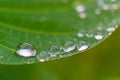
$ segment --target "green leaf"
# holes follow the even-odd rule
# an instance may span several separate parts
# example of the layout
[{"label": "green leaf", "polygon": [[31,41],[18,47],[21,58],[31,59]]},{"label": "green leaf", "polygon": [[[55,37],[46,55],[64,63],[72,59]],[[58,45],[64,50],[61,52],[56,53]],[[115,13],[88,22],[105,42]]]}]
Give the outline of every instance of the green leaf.
[{"label": "green leaf", "polygon": [[[94,46],[104,39],[109,35],[117,28],[120,21],[119,16],[120,18],[120,5],[120,1],[116,0],[83,0],[50,0],[19,0],[21,1],[13,0],[1,0],[0,3],[0,63],[7,64],[19,64],[32,63],[40,61],[43,62],[43,61],[52,60],[64,57],[70,56],[88,49]],[[26,50],[27,47],[27,52],[26,51],[22,50],[22,53],[19,50],[23,49],[25,49]],[[26,53],[31,53],[28,55],[30,56],[26,56],[25,52]],[[26,43],[28,44],[30,45],[26,45]],[[35,53],[34,55],[32,54]]]}]

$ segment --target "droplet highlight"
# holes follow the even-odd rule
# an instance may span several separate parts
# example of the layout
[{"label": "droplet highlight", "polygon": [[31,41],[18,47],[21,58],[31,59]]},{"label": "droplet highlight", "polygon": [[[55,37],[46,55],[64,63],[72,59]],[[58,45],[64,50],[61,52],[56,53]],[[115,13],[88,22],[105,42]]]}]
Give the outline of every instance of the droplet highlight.
[{"label": "droplet highlight", "polygon": [[87,49],[89,47],[87,43],[84,41],[80,41],[77,43],[77,47],[78,51],[82,51]]},{"label": "droplet highlight", "polygon": [[50,58],[50,56],[47,51],[42,51],[38,54],[37,54],[36,58],[41,62],[48,61]]},{"label": "droplet highlight", "polygon": [[76,48],[75,44],[71,41],[67,41],[64,45],[62,49],[65,51],[63,52],[68,52],[72,51]]},{"label": "droplet highlight", "polygon": [[54,45],[52,45],[48,51],[48,52],[50,55],[50,56],[54,57],[60,54],[61,54],[61,50],[58,46]]},{"label": "droplet highlight", "polygon": [[85,11],[85,6],[83,5],[77,5],[75,8],[76,11],[80,13]]},{"label": "droplet highlight", "polygon": [[115,31],[115,27],[109,27],[105,30],[108,32],[112,32]]},{"label": "droplet highlight", "polygon": [[80,37],[84,37],[84,34],[80,32],[76,34],[78,35],[76,36]]},{"label": "droplet highlight", "polygon": [[17,48],[16,53],[21,56],[26,57],[31,57],[36,55],[36,51],[32,45],[28,43],[22,43],[24,44],[20,44]]},{"label": "droplet highlight", "polygon": [[100,40],[101,40],[105,37],[101,34],[96,34],[95,37],[95,39]]}]

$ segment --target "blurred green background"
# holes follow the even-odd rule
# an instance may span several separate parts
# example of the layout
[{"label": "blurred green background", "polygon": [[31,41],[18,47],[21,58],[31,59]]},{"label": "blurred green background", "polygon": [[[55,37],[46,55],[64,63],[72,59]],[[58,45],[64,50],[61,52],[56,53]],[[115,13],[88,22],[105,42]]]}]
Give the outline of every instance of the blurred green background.
[{"label": "blurred green background", "polygon": [[53,61],[46,62],[42,63],[39,63],[27,65],[17,65],[13,66],[7,65],[0,65],[0,80],[120,80],[120,43],[119,44],[120,39],[119,34],[120,36],[120,28],[118,28],[112,35],[100,44],[93,48],[89,50],[79,54],[66,58]]}]

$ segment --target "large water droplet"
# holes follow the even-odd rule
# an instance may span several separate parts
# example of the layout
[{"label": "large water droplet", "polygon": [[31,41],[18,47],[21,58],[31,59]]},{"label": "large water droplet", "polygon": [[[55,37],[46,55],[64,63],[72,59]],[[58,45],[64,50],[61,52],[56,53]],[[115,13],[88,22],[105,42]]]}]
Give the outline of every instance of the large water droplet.
[{"label": "large water droplet", "polygon": [[20,44],[17,48],[16,53],[21,56],[26,57],[31,57],[36,55],[36,51],[32,45],[28,43],[22,43],[24,44]]},{"label": "large water droplet", "polygon": [[78,51],[82,51],[87,49],[89,47],[85,41],[81,41],[77,43],[77,47]]},{"label": "large water droplet", "polygon": [[68,41],[64,44],[63,48],[64,52],[68,52],[72,51],[76,48],[75,44],[71,41]]},{"label": "large water droplet", "polygon": [[42,62],[46,61],[50,59],[50,56],[47,51],[42,51],[38,54],[37,54],[36,58],[41,62]]}]

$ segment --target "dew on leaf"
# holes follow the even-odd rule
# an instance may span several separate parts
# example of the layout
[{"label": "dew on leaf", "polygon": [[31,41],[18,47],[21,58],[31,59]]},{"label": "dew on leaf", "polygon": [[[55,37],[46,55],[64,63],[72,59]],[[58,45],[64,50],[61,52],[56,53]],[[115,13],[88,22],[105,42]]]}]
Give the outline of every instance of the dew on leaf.
[{"label": "dew on leaf", "polygon": [[98,16],[101,12],[101,10],[99,9],[95,9],[95,12]]},{"label": "dew on leaf", "polygon": [[100,31],[104,29],[103,28],[102,26],[98,26],[97,29],[98,30]]},{"label": "dew on leaf", "polygon": [[68,52],[72,51],[76,48],[75,44],[71,41],[67,41],[62,48],[64,51],[64,52]]},{"label": "dew on leaf", "polygon": [[61,54],[61,50],[58,46],[54,45],[52,45],[48,51],[48,52],[50,55],[51,56],[55,57],[56,56],[60,54]]},{"label": "dew on leaf", "polygon": [[109,5],[105,4],[103,4],[102,7],[103,10],[109,10],[110,9]]},{"label": "dew on leaf", "polygon": [[77,34],[78,37],[83,37],[84,35],[84,34],[80,32],[78,33]]},{"label": "dew on leaf", "polygon": [[24,44],[20,44],[17,48],[16,53],[21,56],[26,57],[31,57],[36,55],[36,50],[35,49],[31,44],[27,43],[22,43]]},{"label": "dew on leaf", "polygon": [[86,37],[90,38],[94,36],[92,33],[86,33]]},{"label": "dew on leaf", "polygon": [[79,16],[82,20],[83,19],[87,18],[87,14],[84,12],[80,13],[79,12]]},{"label": "dew on leaf", "polygon": [[101,34],[97,34],[94,36],[96,40],[101,40],[105,37]]},{"label": "dew on leaf", "polygon": [[119,7],[117,4],[112,4],[111,6],[111,10],[112,9],[116,10],[120,8]]},{"label": "dew on leaf", "polygon": [[41,51],[40,53],[36,55],[36,58],[41,62],[42,62],[46,61],[50,59],[50,56],[47,51]]},{"label": "dew on leaf", "polygon": [[85,11],[85,6],[80,4],[76,6],[75,9],[76,11],[80,13]]},{"label": "dew on leaf", "polygon": [[112,32],[115,31],[115,27],[109,27],[105,30],[108,32]]},{"label": "dew on leaf", "polygon": [[0,56],[0,59],[4,58],[4,56]]},{"label": "dew on leaf", "polygon": [[116,2],[116,0],[109,0],[112,2]]},{"label": "dew on leaf", "polygon": [[84,41],[80,41],[77,43],[77,47],[78,51],[82,51],[87,49],[89,47],[87,43]]}]

